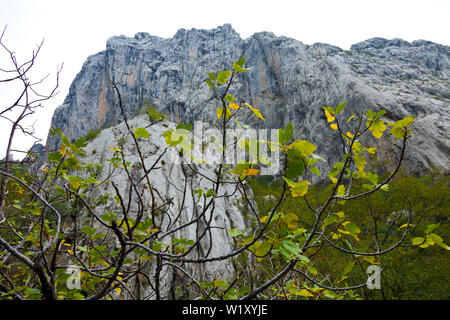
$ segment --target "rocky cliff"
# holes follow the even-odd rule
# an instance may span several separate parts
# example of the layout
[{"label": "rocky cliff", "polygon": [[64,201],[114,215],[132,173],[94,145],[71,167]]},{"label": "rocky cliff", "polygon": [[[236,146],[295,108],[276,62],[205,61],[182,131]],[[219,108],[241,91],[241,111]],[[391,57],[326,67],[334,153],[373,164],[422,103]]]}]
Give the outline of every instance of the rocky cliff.
[{"label": "rocky cliff", "polygon": [[[151,193],[146,181],[142,164],[135,144],[129,138],[127,143],[123,144],[124,161],[129,163],[128,172],[122,167],[115,167],[107,160],[114,157],[114,148],[119,140],[126,140],[128,133],[125,122],[104,130],[85,147],[86,155],[83,159],[84,163],[96,164],[100,163],[104,164],[96,179],[110,181],[96,190],[94,196],[121,194],[126,207],[130,208],[130,218],[136,219],[136,212],[143,211],[143,220],[153,217],[150,214],[154,201],[159,214],[153,216],[160,226],[158,233],[153,239],[165,244],[171,244],[177,239],[187,239],[200,242],[188,256],[192,259],[218,257],[228,254],[234,250],[232,238],[227,231],[234,228],[241,230],[245,230],[247,222],[244,220],[243,189],[231,184],[221,184],[214,205],[207,207],[207,202],[194,191],[199,189],[207,190],[213,187],[212,181],[217,179],[215,167],[205,164],[187,165],[180,157],[177,148],[168,148],[163,136],[164,131],[175,128],[175,124],[171,122],[156,123],[150,127],[145,115],[133,119],[128,122],[131,128],[147,127],[150,139],[142,139],[139,144],[146,168],[153,168],[149,177],[152,188]],[[230,279],[234,274],[233,262],[226,260],[203,263],[187,263],[183,269],[202,282],[211,281],[215,279]],[[181,285],[183,276],[177,275],[172,268],[165,266],[162,271],[161,282],[162,297],[168,298],[176,285]],[[120,212],[120,206],[112,200],[98,206],[94,210],[100,215],[110,212]],[[152,275],[155,271],[156,263],[146,263],[145,272]],[[147,285],[141,297],[152,296],[155,292]],[[128,285],[134,288],[134,281]],[[230,174],[224,174],[228,179]],[[133,185],[138,186],[134,190]]]},{"label": "rocky cliff", "polygon": [[[252,69],[238,78],[232,92],[235,96],[260,108],[265,117],[265,121],[239,119],[253,126],[272,128],[282,127],[289,121],[293,122],[297,137],[309,140],[319,146],[318,153],[333,163],[338,146],[337,137],[327,126],[321,107],[347,101],[346,116],[369,108],[373,110],[386,109],[385,120],[397,120],[408,115],[416,115],[415,133],[410,142],[405,168],[420,175],[432,167],[448,172],[450,165],[448,158],[450,151],[450,47],[420,40],[409,43],[403,40],[375,38],[355,44],[347,52],[331,45],[319,43],[306,45],[299,41],[265,32],[257,33],[244,41],[229,24],[210,30],[179,30],[170,40],[139,32],[132,38],[122,36],[112,37],[107,41],[106,50],[89,57],[76,77],[64,102],[55,112],[51,125],[61,128],[70,138],[76,138],[95,128],[104,128],[121,122],[120,112],[110,83],[116,82],[122,94],[127,114],[134,115],[147,104],[152,104],[174,121],[191,122],[198,119],[214,119],[217,103],[205,82],[207,72],[230,68],[233,61],[242,56],[247,59],[245,66]],[[378,142],[380,160],[392,159],[393,151],[392,143]],[[60,142],[50,137],[46,146],[52,148]]]}]

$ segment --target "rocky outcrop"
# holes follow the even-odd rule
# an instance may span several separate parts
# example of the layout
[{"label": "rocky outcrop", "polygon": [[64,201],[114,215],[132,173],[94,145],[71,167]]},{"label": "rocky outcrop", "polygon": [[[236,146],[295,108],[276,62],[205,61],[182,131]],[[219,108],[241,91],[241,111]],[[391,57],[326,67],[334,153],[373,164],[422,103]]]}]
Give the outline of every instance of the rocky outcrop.
[{"label": "rocky outcrop", "polygon": [[[86,155],[83,159],[83,163],[104,164],[96,177],[100,181],[109,180],[95,191],[94,197],[109,194],[111,200],[93,209],[100,215],[110,212],[121,212],[120,207],[112,198],[116,195],[116,188],[122,196],[126,207],[130,206],[132,214],[138,211],[138,207],[144,211],[143,221],[150,216],[153,198],[150,194],[155,194],[155,206],[160,212],[156,217],[160,226],[158,235],[153,239],[165,244],[173,243],[174,239],[200,240],[199,245],[188,255],[189,259],[219,257],[233,252],[233,240],[227,232],[231,229],[245,230],[246,224],[242,201],[242,190],[231,184],[224,184],[220,186],[214,205],[208,207],[203,215],[203,210],[207,202],[193,191],[203,189],[205,192],[213,187],[212,181],[218,179],[214,167],[207,164],[195,165],[188,165],[179,158],[179,151],[175,148],[166,149],[167,145],[162,133],[175,127],[175,123],[167,122],[159,123],[148,127],[149,123],[144,115],[128,121],[131,128],[147,127],[150,139],[139,139],[139,147],[145,160],[146,168],[154,168],[149,175],[152,191],[148,187],[136,145],[132,142],[124,123],[104,130],[85,147]],[[230,279],[234,274],[234,268],[230,260],[224,260],[204,263],[187,263],[183,268],[199,281],[204,282],[216,279]],[[173,269],[166,266],[161,273],[161,284],[162,296],[167,298],[175,285],[181,284]],[[122,146],[131,176],[131,180],[124,168],[112,166],[108,160],[114,157],[114,149],[120,139],[129,141]],[[156,265],[150,262],[146,270],[149,274],[154,274]],[[139,190],[132,189],[132,182],[138,186]],[[148,287],[148,293],[154,292]],[[144,298],[147,293],[141,293]],[[130,215],[135,220],[136,216]]]},{"label": "rocky outcrop", "polygon": [[[190,122],[201,119],[214,119],[217,104],[211,91],[204,81],[208,72],[231,67],[231,62],[242,56],[247,58],[246,65],[252,70],[238,77],[232,91],[236,97],[262,109],[265,121],[246,119],[244,113],[239,120],[253,126],[272,128],[282,127],[289,121],[293,122],[297,137],[309,140],[319,146],[318,153],[333,163],[338,150],[338,137],[327,127],[321,107],[347,101],[346,116],[369,108],[373,110],[386,109],[385,120],[396,120],[409,115],[416,115],[415,133],[410,142],[405,168],[414,173],[424,173],[432,167],[448,173],[450,166],[448,159],[450,152],[450,47],[422,40],[409,43],[403,40],[375,38],[353,45],[350,50],[344,51],[337,47],[320,43],[309,46],[290,38],[276,36],[269,32],[258,33],[244,40],[228,24],[212,30],[179,30],[170,40],[139,32],[132,38],[123,36],[113,37],[107,41],[106,50],[89,57],[76,77],[64,102],[55,112],[51,125],[61,128],[72,140],[95,128],[104,128],[121,122],[120,112],[111,85],[114,80],[122,94],[127,114],[132,116],[147,104],[152,104],[174,121]],[[380,160],[392,160],[394,152],[392,144],[382,141],[378,142]],[[46,146],[52,148],[60,142],[50,136]]]}]

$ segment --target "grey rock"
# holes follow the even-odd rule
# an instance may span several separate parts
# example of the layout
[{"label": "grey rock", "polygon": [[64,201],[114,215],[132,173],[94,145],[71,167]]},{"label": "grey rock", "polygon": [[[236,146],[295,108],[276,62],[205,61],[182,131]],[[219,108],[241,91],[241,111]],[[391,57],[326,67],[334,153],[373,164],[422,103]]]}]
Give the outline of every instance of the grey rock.
[{"label": "grey rock", "polygon": [[[113,93],[111,82],[116,82],[122,94],[127,115],[132,116],[149,101],[174,122],[192,122],[196,120],[214,120],[217,102],[205,82],[207,72],[230,68],[233,61],[242,56],[247,58],[246,64],[251,70],[238,76],[231,92],[243,101],[261,109],[266,121],[255,119],[244,112],[238,120],[255,127],[278,128],[292,121],[295,127],[296,137],[309,140],[319,147],[318,154],[329,160],[330,165],[336,160],[339,149],[338,135],[328,128],[321,107],[347,101],[345,117],[355,112],[363,112],[368,108],[375,110],[387,109],[384,120],[397,120],[409,115],[416,116],[414,137],[409,140],[407,157],[403,168],[420,175],[433,167],[447,173],[450,168],[448,159],[450,152],[449,128],[450,84],[450,47],[422,40],[410,43],[400,39],[373,38],[354,45],[346,52],[335,46],[319,43],[309,46],[290,38],[277,36],[269,32],[256,33],[244,41],[229,24],[211,30],[181,29],[172,38],[166,39],[139,32],[132,38],[123,36],[113,37],[107,41],[106,50],[89,57],[76,77],[64,102],[55,112],[51,125],[61,128],[72,140],[87,133],[90,129],[115,125],[121,121],[117,100]],[[378,141],[368,138],[368,142],[376,143],[379,148],[378,158],[382,161],[395,159],[394,146],[387,140]],[[55,137],[49,137],[47,147],[54,148],[60,143]]]},{"label": "grey rock", "polygon": [[[173,242],[174,238],[197,240],[204,230],[206,222],[211,219],[211,229],[200,242],[200,247],[193,250],[189,255],[190,259],[222,256],[229,253],[233,250],[233,239],[228,235],[228,230],[234,228],[244,230],[246,226],[242,208],[242,191],[234,185],[228,184],[221,185],[214,206],[209,207],[203,219],[166,236],[162,236],[167,232],[194,220],[201,214],[204,203],[193,191],[199,189],[207,190],[213,187],[210,179],[216,180],[214,169],[206,164],[187,166],[179,158],[178,152],[174,147],[163,153],[167,145],[163,136],[163,132],[175,127],[175,123],[166,122],[153,125],[147,129],[151,136],[150,139],[139,139],[140,149],[145,159],[145,164],[148,169],[159,159],[155,168],[148,176],[155,196],[156,207],[165,209],[159,221],[162,226],[156,240],[168,244]],[[128,194],[132,184],[124,168],[114,168],[109,161],[115,153],[110,147],[117,147],[117,141],[123,137],[127,138],[127,129],[124,123],[115,126],[104,130],[85,148],[86,154],[82,162],[94,164],[100,163],[104,166],[97,177],[100,181],[107,179],[115,184],[122,195],[126,206],[128,206]],[[129,163],[130,173],[136,184],[141,188],[144,213],[150,215],[152,204],[152,197],[145,179],[139,182],[144,174],[136,147],[129,135],[123,147],[125,161]],[[230,279],[234,274],[234,268],[230,260],[195,264],[186,264],[183,268],[201,282],[211,281],[215,279]],[[94,197],[104,194],[109,194],[111,200],[103,206],[98,206],[94,209],[100,216],[107,211],[120,212],[116,201],[112,200],[116,193],[112,183],[107,183],[95,191]],[[170,289],[177,280],[173,267],[162,271],[162,296],[166,297],[170,295]],[[149,123],[144,115],[129,121],[131,128],[147,127]],[[138,199],[134,192],[130,204],[132,213],[137,211]],[[155,265],[151,263],[146,271],[150,274],[154,273]],[[104,226],[98,225],[99,231]],[[149,286],[148,293],[153,292]]]}]

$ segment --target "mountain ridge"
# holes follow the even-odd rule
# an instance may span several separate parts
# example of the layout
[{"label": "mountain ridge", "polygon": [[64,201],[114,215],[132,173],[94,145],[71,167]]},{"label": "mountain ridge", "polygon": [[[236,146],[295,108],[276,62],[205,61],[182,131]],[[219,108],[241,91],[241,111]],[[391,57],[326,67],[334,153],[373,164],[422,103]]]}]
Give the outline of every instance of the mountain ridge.
[{"label": "mountain ridge", "polygon": [[[243,118],[239,119],[255,127],[279,128],[292,120],[298,136],[319,145],[319,152],[332,163],[338,150],[338,142],[335,136],[329,145],[322,146],[332,134],[326,124],[321,106],[347,102],[347,116],[353,111],[364,112],[366,108],[387,109],[386,120],[395,120],[408,115],[416,116],[416,133],[410,142],[410,151],[405,163],[406,170],[420,175],[434,167],[448,173],[450,148],[449,138],[450,72],[450,47],[423,40],[407,41],[400,39],[373,38],[353,44],[349,50],[322,43],[306,45],[297,40],[283,36],[279,37],[270,32],[258,32],[244,40],[228,23],[213,29],[179,29],[172,38],[161,38],[142,31],[133,37],[117,36],[108,39],[105,50],[88,57],[81,70],[74,80],[63,104],[56,110],[52,120],[52,126],[60,127],[73,140],[92,129],[108,127],[120,123],[121,119],[111,85],[112,80],[118,84],[126,105],[126,113],[131,116],[144,106],[143,101],[148,101],[176,122],[212,121],[215,117],[215,104],[210,90],[204,82],[207,72],[231,67],[231,62],[242,56],[248,59],[246,64],[251,70],[236,81],[231,93],[260,108],[266,119],[263,123]],[[380,161],[395,159],[394,148],[387,141],[377,142]],[[55,148],[58,144],[57,139],[50,137],[46,147]]]}]

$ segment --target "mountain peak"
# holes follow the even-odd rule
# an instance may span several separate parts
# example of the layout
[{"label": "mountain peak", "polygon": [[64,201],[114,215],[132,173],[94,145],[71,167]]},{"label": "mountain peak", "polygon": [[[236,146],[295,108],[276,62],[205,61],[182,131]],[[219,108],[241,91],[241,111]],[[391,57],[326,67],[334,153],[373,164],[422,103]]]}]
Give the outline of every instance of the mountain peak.
[{"label": "mountain peak", "polygon": [[[450,48],[422,40],[410,43],[401,39],[372,38],[353,45],[353,53],[328,44],[318,43],[307,46],[296,40],[277,36],[270,32],[258,32],[244,41],[229,23],[213,29],[179,29],[173,38],[160,38],[141,31],[133,37],[118,36],[110,39],[104,52],[89,58],[76,78],[62,107],[56,110],[52,122],[53,126],[61,128],[70,139],[87,134],[89,130],[116,125],[122,118],[114,93],[111,89],[111,81],[117,82],[123,98],[125,113],[131,117],[137,114],[145,106],[143,101],[149,101],[161,112],[174,122],[212,121],[216,119],[216,102],[205,81],[208,73],[232,68],[232,62],[244,55],[250,71],[237,78],[232,94],[260,108],[265,117],[264,124],[253,122],[242,113],[239,121],[255,127],[281,128],[291,121],[300,136],[320,145],[324,141],[327,128],[323,120],[322,106],[347,102],[347,110],[362,110],[375,106],[386,109],[386,117],[396,120],[409,115],[416,116],[417,130],[410,143],[411,157],[404,162],[412,172],[420,173],[431,167],[449,171],[448,152],[450,145],[447,138],[449,118],[447,110],[450,97],[448,82],[450,78]],[[325,154],[334,154],[336,144],[330,144],[319,151]],[[46,145],[54,149],[59,142],[51,136]],[[385,144],[382,155],[391,155],[390,144]]]}]

